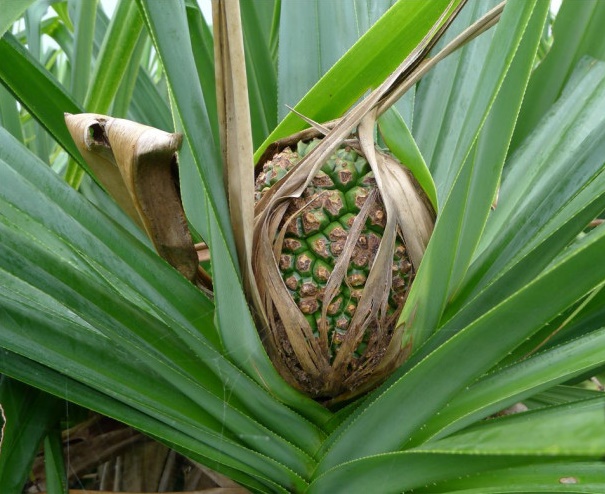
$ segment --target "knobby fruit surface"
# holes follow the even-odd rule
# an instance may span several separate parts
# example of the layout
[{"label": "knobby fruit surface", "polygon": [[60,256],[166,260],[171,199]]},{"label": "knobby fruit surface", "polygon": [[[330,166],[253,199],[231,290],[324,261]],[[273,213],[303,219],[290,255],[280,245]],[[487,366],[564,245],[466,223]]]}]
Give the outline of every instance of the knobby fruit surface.
[{"label": "knobby fruit surface", "polygon": [[[339,394],[352,395],[357,388],[364,389],[366,381],[377,382],[387,376],[372,375],[380,366],[380,372],[392,371],[393,366],[382,363],[416,271],[408,254],[400,227],[396,226],[390,271],[382,276],[384,295],[381,305],[354,319],[365,290],[376,289],[376,283],[367,288],[370,272],[387,226],[387,214],[373,171],[354,141],[347,141],[337,149],[315,174],[299,196],[285,198],[272,242],[276,265],[283,283],[282,297],[289,297],[308,325],[305,338],[312,353],[321,347],[324,369],[316,375],[307,371],[300,357],[301,349],[292,345],[287,310],[273,310],[273,348],[269,348],[272,359],[280,359],[277,368],[298,388],[319,399],[329,398]],[[319,138],[282,148],[260,166],[255,183],[255,200],[257,204],[305,156],[319,143]],[[350,330],[356,333],[353,346],[347,345],[347,359],[339,355]],[[389,357],[398,363],[402,360],[401,353],[391,351]],[[314,355],[315,362],[322,360]]]}]

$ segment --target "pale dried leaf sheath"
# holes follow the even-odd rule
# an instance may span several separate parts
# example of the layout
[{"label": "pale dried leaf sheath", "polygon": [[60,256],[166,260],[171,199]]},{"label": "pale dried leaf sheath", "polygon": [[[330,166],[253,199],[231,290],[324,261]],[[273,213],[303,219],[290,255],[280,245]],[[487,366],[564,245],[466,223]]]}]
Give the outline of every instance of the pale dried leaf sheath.
[{"label": "pale dried leaf sheath", "polygon": [[159,254],[191,281],[195,280],[198,269],[198,260],[182,206],[178,189],[176,152],[180,146],[182,138],[181,134],[171,134],[159,130],[120,119],[112,119],[106,123],[106,132],[127,186],[132,194],[147,231]]},{"label": "pale dried leaf sheath", "polygon": [[[312,377],[319,379],[329,370],[329,361],[325,356],[314,336],[311,328],[298,307],[291,298],[283,296],[287,289],[281,276],[275,259],[279,257],[280,251],[275,251],[275,246],[272,240],[276,237],[285,209],[285,207],[275,209],[271,222],[264,224],[265,233],[262,237],[262,245],[258,251],[260,255],[256,260],[255,267],[261,270],[264,274],[262,282],[258,283],[259,292],[264,302],[264,308],[271,311],[274,305],[281,319],[269,321],[274,326],[273,330],[280,334],[284,333],[295,355]],[[275,342],[281,347],[285,340]],[[286,325],[281,323],[287,321]]]},{"label": "pale dried leaf sheath", "polygon": [[225,167],[225,185],[227,189],[231,222],[233,229],[240,266],[247,291],[254,298],[254,283],[250,282],[252,275],[251,259],[252,245],[254,174],[253,149],[242,29],[239,2],[217,0],[213,2],[213,20],[215,39],[215,62],[217,97],[222,154]]},{"label": "pale dried leaf sheath", "polygon": [[110,166],[119,171],[123,189],[116,190],[126,190],[139,221],[152,241],[159,254],[191,281],[196,279],[198,272],[198,257],[187,224],[179,195],[176,153],[181,143],[181,135],[169,133],[150,127],[126,120],[91,114],[66,115],[66,122],[78,147],[83,150],[85,159],[97,163],[100,168]]},{"label": "pale dried leaf sheath", "polygon": [[[346,334],[333,363],[333,372],[342,376],[346,375],[346,368],[351,362],[351,357],[361,341],[368,326],[376,314],[373,307],[368,307],[368,292],[373,289],[371,283],[372,269],[368,281]],[[322,311],[322,323],[326,318],[328,304],[340,287],[345,277],[353,249],[357,242],[370,210],[375,203],[377,194],[376,189],[368,197],[356,218],[349,232],[343,251],[338,260],[326,286],[325,300]],[[390,288],[390,282],[380,293],[380,299],[384,296],[388,297],[388,292]],[[390,274],[390,269],[386,269],[383,273]],[[383,237],[381,245],[385,242]]]}]

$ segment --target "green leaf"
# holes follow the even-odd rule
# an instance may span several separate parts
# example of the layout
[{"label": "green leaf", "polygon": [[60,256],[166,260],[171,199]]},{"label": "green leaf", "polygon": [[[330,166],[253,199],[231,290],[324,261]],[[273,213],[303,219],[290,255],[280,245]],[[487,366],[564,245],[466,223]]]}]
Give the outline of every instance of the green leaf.
[{"label": "green leaf", "polygon": [[110,109],[110,114],[115,118],[126,118],[129,116],[128,111],[132,102],[137,81],[142,70],[140,62],[147,44],[150,42],[146,34],[139,34],[138,39],[132,51],[131,59],[121,81],[120,82]]},{"label": "green leaf", "polygon": [[68,494],[67,472],[66,472],[61,431],[58,427],[49,433],[44,440],[45,481],[48,492],[55,493]]},{"label": "green leaf", "polygon": [[[73,35],[63,22],[61,22],[56,18],[49,18],[42,22],[41,28],[43,34],[48,36],[56,42],[59,47],[69,59],[73,51]],[[68,73],[68,67],[63,68],[64,73]],[[18,36],[19,41],[22,41]],[[66,80],[69,79],[67,76]]]},{"label": "green leaf", "polygon": [[30,472],[41,441],[48,432],[57,422],[63,409],[63,401],[3,375],[0,379],[0,404],[2,408],[4,421],[2,440],[2,455],[0,455],[0,489],[3,493],[12,494],[17,494],[21,493]]},{"label": "green leaf", "polygon": [[[222,165],[213,135],[213,127],[210,122],[206,108],[205,101],[198,79],[196,65],[188,38],[188,26],[185,7],[182,3],[177,9],[173,4],[149,2],[145,0],[140,0],[140,7],[168,78],[168,82],[175,102],[175,111],[183,126],[182,130],[187,141],[185,145],[190,146],[194,165],[203,185],[202,191],[194,184],[197,193],[205,191],[209,204],[211,221],[217,221],[221,226],[221,230],[226,237],[227,250],[235,260],[235,252],[229,222],[228,207],[223,186]],[[184,189],[183,193],[194,193],[194,190]]]},{"label": "green leaf", "polygon": [[95,30],[95,20],[97,12],[98,0],[91,0],[84,2],[75,2],[74,21],[75,30],[74,35],[74,45],[75,49],[71,61],[72,62],[71,93],[76,101],[83,104],[85,99],[91,75],[90,69],[92,65],[93,49],[93,41]]},{"label": "green leaf", "polygon": [[[500,193],[501,198],[487,225],[474,261],[465,280],[465,286],[450,310],[454,311],[463,303],[485,290],[473,304],[474,311],[460,311],[449,325],[457,326],[481,313],[487,305],[510,294],[537,275],[604,207],[602,192],[605,178],[603,174],[602,149],[605,124],[603,117],[605,98],[605,64],[587,61],[578,68],[577,77],[565,95],[533,134],[533,138],[510,158]],[[528,162],[534,163],[531,172],[525,167]]]},{"label": "green leaf", "polygon": [[[45,65],[47,64],[47,54],[51,51],[48,49],[43,49],[41,28],[42,18],[46,15],[50,2],[47,0],[40,0],[26,10],[24,17],[25,29],[25,42],[33,58]],[[47,160],[51,147],[51,143],[46,132],[43,131],[38,122],[30,122],[29,126],[30,130],[28,137],[28,141],[30,141],[30,147],[36,155],[43,160]]]},{"label": "green leaf", "polygon": [[[199,450],[211,448],[216,451],[215,455],[226,454],[237,458],[262,475],[266,475],[285,486],[299,482],[298,477],[281,462],[290,463],[288,451],[301,459],[306,455],[292,447],[269,438],[273,435],[255,425],[251,419],[225,402],[223,391],[220,399],[213,399],[208,389],[210,379],[206,375],[202,386],[202,376],[188,377],[174,367],[175,357],[168,347],[163,355],[154,355],[139,341],[125,334],[118,321],[107,321],[113,327],[95,327],[71,314],[73,307],[63,308],[47,296],[13,277],[3,267],[0,289],[2,296],[0,310],[2,317],[3,347],[20,354],[27,354],[37,361],[76,378],[84,384],[116,397],[121,401],[149,415],[153,414],[176,429],[196,439]],[[154,331],[152,320],[138,321],[148,330]],[[2,254],[5,259],[13,259],[15,255],[3,247]],[[275,457],[281,457],[280,461],[269,460],[266,454],[270,449]],[[94,365],[89,357],[95,355],[104,365]],[[192,356],[185,353],[182,346],[180,354],[193,364]],[[307,468],[295,459],[294,469]],[[266,450],[264,456],[258,453],[255,449]],[[120,309],[122,314],[129,308],[123,305]],[[80,286],[79,280],[74,280],[76,287]],[[47,307],[46,313],[42,313],[41,307]],[[233,411],[240,417],[234,420]],[[48,306],[56,309],[50,313]]]},{"label": "green leaf", "polygon": [[588,389],[580,387],[567,385],[559,385],[531,397],[523,402],[527,405],[529,409],[536,408],[540,408],[545,406],[558,405],[590,399],[600,396],[602,397],[601,391]]},{"label": "green leaf", "polygon": [[[421,152],[432,173],[438,189],[440,206],[442,206],[452,184],[452,180],[459,171],[462,163],[458,161],[453,162],[453,156],[465,124],[471,103],[475,100],[475,93],[481,82],[481,77],[496,29],[490,29],[442,61],[422,79],[418,85],[413,104],[413,124],[411,130]],[[497,0],[491,0],[480,2],[469,2],[462,10],[433,51],[437,52],[453,40],[458,33],[478,19],[497,4]]]},{"label": "green leaf", "polygon": [[219,146],[218,115],[217,111],[214,56],[214,45],[211,28],[207,23],[198,4],[196,3],[192,5],[187,5],[187,16],[192,49],[199,82],[203,93],[205,106],[208,112],[209,122],[213,130],[213,134],[217,147]]},{"label": "green leaf", "polygon": [[0,86],[0,122],[5,129],[9,131],[12,135],[20,141],[24,142],[23,133],[16,101],[13,97],[4,87]]},{"label": "green leaf", "polygon": [[122,0],[118,5],[105,36],[98,56],[95,62],[90,84],[87,86],[84,106],[87,112],[106,114],[109,109],[129,65],[143,26],[141,17],[135,3]]},{"label": "green leaf", "polygon": [[579,2],[566,0],[562,3],[553,26],[553,35],[554,41],[547,55],[534,72],[527,90],[512,144],[512,149],[516,149],[529,134],[560,96],[572,73],[580,60],[587,55],[605,61],[605,45],[602,34],[602,27],[605,20],[605,5],[597,0],[590,0]]},{"label": "green leaf", "polygon": [[538,346],[535,341],[539,341],[539,350],[548,349],[569,342],[598,330],[602,327],[603,313],[605,310],[605,290],[603,287],[594,291],[579,304],[562,314],[553,322],[552,327],[545,327],[530,340],[519,347],[514,353],[525,352],[524,355],[535,351]]},{"label": "green leaf", "polygon": [[456,291],[481,235],[495,192],[518,109],[534,58],[548,6],[548,2],[539,2],[534,14],[536,2],[508,2],[496,29],[485,63],[481,70],[481,83],[477,87],[456,141],[452,144],[448,176],[453,178],[437,183],[437,190],[444,196],[443,206],[437,219],[436,225],[408,299],[399,320],[406,328],[402,345],[413,342],[414,348],[420,347],[437,328],[440,317],[448,301]]},{"label": "green leaf", "polygon": [[279,74],[278,105],[278,116],[281,121],[288,113],[288,106],[294,106],[315,84],[346,52],[394,2],[390,0],[382,0],[373,4],[371,11],[368,6],[354,0],[343,0],[339,2],[305,1],[298,0],[284,3],[281,7],[278,64]]},{"label": "green leaf", "polygon": [[[89,113],[107,113],[116,94],[129,64],[143,25],[141,17],[134,2],[122,0],[119,5],[105,34],[100,51],[95,61],[90,84],[88,79],[92,62],[94,23],[96,15],[96,2],[84,2],[86,7],[79,3],[80,8],[76,15],[83,19],[78,19],[75,23],[78,27],[75,34],[75,43],[77,48],[72,64],[72,93],[77,96],[83,91],[83,105]],[[76,162],[71,162],[66,173],[66,180],[74,187],[78,188],[81,182],[84,170],[78,166]],[[86,73],[84,78],[78,69],[82,66],[86,67]],[[74,78],[77,78],[76,86],[74,89]]]},{"label": "green leaf", "polygon": [[128,116],[141,123],[167,131],[172,131],[174,126],[168,102],[163,98],[158,89],[154,84],[149,74],[141,67],[138,74],[132,99],[130,103]]},{"label": "green leaf", "polygon": [[[13,291],[14,302],[26,306],[36,299],[45,300],[51,308],[59,302],[82,319],[83,327],[101,332],[136,355],[137,360],[146,367],[138,373],[155,369],[175,388],[185,393],[218,420],[226,420],[232,410],[255,429],[253,415],[268,425],[279,428],[291,441],[310,453],[316,450],[322,435],[318,429],[287,408],[256,385],[221,355],[222,348],[212,323],[213,308],[203,294],[156,255],[86,203],[46,168],[37,166],[29,160],[19,160],[20,146],[10,146],[14,141],[7,135],[0,155],[13,153],[7,156],[27,181],[5,164],[0,170],[5,187],[0,189],[1,216],[5,254],[1,265],[6,271],[5,289]],[[59,325],[51,343],[61,349],[74,345],[78,339],[66,346],[71,334]],[[47,296],[32,287],[22,292],[18,288],[24,280],[51,291]],[[259,442],[258,447],[275,448],[282,440],[276,436],[277,442]],[[243,436],[255,442],[269,432],[257,433]],[[266,413],[270,408],[283,419],[276,423]],[[24,260],[20,265],[11,263],[19,249]],[[146,391],[151,392],[157,384],[144,382]],[[109,386],[108,381],[119,377],[105,377],[102,385]],[[229,390],[229,405],[225,405],[225,390]],[[33,193],[37,186],[48,194]],[[64,365],[61,356],[53,365]],[[238,429],[239,419],[229,425]],[[145,400],[145,390],[136,395]],[[106,355],[107,363],[116,356]],[[100,347],[94,354],[103,355]]]},{"label": "green leaf", "polygon": [[381,492],[394,492],[428,486],[440,480],[457,479],[497,468],[552,462],[560,457],[563,461],[573,456],[579,459],[593,458],[598,460],[605,452],[605,429],[603,425],[603,408],[605,397],[598,398],[577,403],[522,413],[482,423],[448,438],[427,444],[408,451],[368,457],[339,465],[320,476],[311,484],[308,492],[333,492],[338,484],[346,483],[348,478],[355,477],[355,483],[347,483],[348,492],[359,493],[368,492],[372,485],[381,485]]},{"label": "green leaf", "polygon": [[429,487],[418,489],[414,492],[435,494],[440,493],[486,494],[497,493],[538,493],[577,492],[599,494],[605,491],[605,482],[603,478],[603,462],[583,462],[563,461],[550,464],[539,464],[525,465],[489,471],[464,478],[448,481]]},{"label": "green leaf", "polygon": [[423,158],[405,122],[399,113],[393,107],[379,118],[379,132],[390,150],[399,160],[403,164],[410,170],[428,196],[435,211],[438,211],[437,193],[433,179]]},{"label": "green leaf", "polygon": [[[0,373],[131,425],[185,455],[233,478],[254,492],[507,492],[602,492],[603,394],[571,386],[603,367],[604,231],[584,227],[605,209],[605,109],[605,68],[598,60],[586,59],[570,74],[583,53],[597,54],[604,44],[597,31],[604,9],[592,0],[575,9],[566,0],[554,31],[558,40],[542,64],[547,0],[509,0],[500,24],[440,64],[379,123],[383,139],[414,172],[439,208],[439,223],[407,306],[406,329],[417,350],[379,389],[333,413],[289,387],[275,371],[258,336],[242,285],[232,239],[219,150],[211,33],[195,0],[121,2],[110,23],[102,11],[73,19],[85,46],[68,30],[68,2],[52,4],[59,16],[42,18],[52,0],[42,0],[26,14],[26,30],[0,39],[0,81],[12,94],[0,96],[0,250]],[[255,145],[274,129],[271,141],[307,125],[291,114],[275,130],[279,101],[301,102],[299,111],[319,121],[340,116],[403,59],[444,9],[449,0],[400,0],[331,68],[392,0],[338,2],[261,0],[242,4]],[[79,194],[65,185],[43,161],[60,170],[68,156],[49,137],[80,159],[63,124],[63,111],[80,112],[69,83],[79,49],[90,60],[80,81],[91,105],[170,131],[182,131],[186,139],[179,156],[182,196],[191,226],[210,245],[214,292],[212,301],[159,258],[99,187],[87,179]],[[469,2],[455,22],[452,36],[497,0]],[[496,420],[481,420],[520,400],[532,411]],[[61,456],[57,433],[47,439],[49,458]],[[52,134],[41,139],[30,115]],[[499,206],[490,210],[503,170]],[[44,33],[56,40],[60,48],[40,42]],[[69,10],[94,9],[95,2]],[[540,84],[548,97],[540,99]]]},{"label": "green leaf", "polygon": [[2,37],[11,27],[16,20],[20,18],[34,0],[8,0],[2,4],[3,14],[0,20],[0,37]]},{"label": "green leaf", "polygon": [[547,390],[556,384],[565,382],[594,368],[605,363],[605,356],[601,350],[605,342],[605,329],[601,329],[581,338],[538,354],[483,378],[456,396],[447,406],[447,413],[441,413],[432,417],[418,433],[411,439],[411,444],[418,444],[444,437],[489,415],[496,413],[541,391]]},{"label": "green leaf", "polygon": [[6,34],[0,40],[0,58],[4,61],[0,66],[0,81],[29,112],[64,149],[85,168],[87,168],[76,147],[64,123],[63,112],[78,113],[84,111],[73,98],[54,78],[48,71],[41,66],[21,44],[17,42],[13,36]]},{"label": "green leaf", "polygon": [[[67,398],[76,403],[132,426],[165,443],[190,458],[211,465],[213,469],[223,472],[244,485],[260,490],[267,489],[267,485],[279,491],[279,487],[265,477],[261,481],[254,479],[260,475],[242,461],[245,455],[227,455],[212,445],[208,445],[199,439],[200,430],[199,425],[191,432],[182,433],[175,425],[174,420],[167,420],[154,409],[153,413],[146,414],[116,399],[114,394],[96,390],[85,385],[39,363],[3,349],[0,360],[0,372],[12,376],[55,395]],[[220,446],[225,438],[216,438]]]},{"label": "green leaf", "polygon": [[[311,494],[319,494],[327,492],[337,492],[346,484],[348,494],[362,494],[375,491],[379,485],[381,494],[395,494],[414,489],[413,492],[428,485],[432,487],[439,481],[474,475],[483,472],[501,468],[520,466],[528,463],[528,458],[495,456],[485,456],[458,454],[445,454],[406,451],[367,457],[341,464],[319,476],[311,483],[307,492]],[[547,461],[541,458],[531,464]]]},{"label": "green leaf", "polygon": [[[368,30],[308,92],[295,107],[298,112],[320,123],[339,117],[368,90],[379,85],[412,51],[448,6],[448,0],[437,0],[430,2],[416,2],[412,0],[398,2]],[[292,134],[302,129],[307,125],[297,116],[290,112],[266,140],[256,153],[255,160],[259,157],[266,146],[278,139]],[[288,36],[291,44],[303,45],[299,40],[307,37],[306,33],[298,35],[293,32]],[[299,23],[287,24],[282,20],[283,30],[288,26],[294,30]],[[321,2],[322,8],[332,8],[336,5],[329,2]],[[305,6],[305,17],[314,15],[313,11]],[[292,56],[292,64],[301,59]],[[289,79],[289,85],[295,84],[295,79]],[[284,101],[292,106],[297,101]],[[293,4],[300,7],[307,4]],[[330,24],[326,29],[334,29]]]},{"label": "green leaf", "polygon": [[[464,213],[460,219],[462,226],[450,282],[450,293],[457,291],[480,240],[494,200],[497,196],[501,172],[505,159],[529,78],[533,67],[533,63],[549,8],[549,1],[543,0],[537,2],[526,27],[513,59],[472,150],[466,159],[473,163],[469,196]],[[497,31],[494,36],[494,43],[500,42]]]},{"label": "green leaf", "polygon": [[51,6],[56,13],[61,22],[61,24],[71,31],[73,31],[73,25],[70,18],[68,10],[69,10],[69,2],[53,2]]},{"label": "green leaf", "polygon": [[277,124],[277,98],[278,94],[276,69],[271,56],[268,34],[270,27],[267,23],[272,19],[264,17],[270,2],[240,2],[244,39],[251,120],[254,124],[252,129],[254,147],[259,147]]},{"label": "green leaf", "polygon": [[605,397],[601,396],[594,399],[515,414],[481,423],[444,439],[419,446],[414,450],[448,453],[486,455],[557,456],[601,457],[605,452],[605,429],[603,425],[603,407],[605,403]]},{"label": "green leaf", "polygon": [[[459,330],[535,278],[563,248],[576,238],[589,222],[605,208],[605,178],[602,155],[604,125],[602,116],[604,64],[587,61],[578,67],[576,75],[565,94],[534,133],[532,140],[509,159],[501,191],[502,197],[488,222],[479,247],[460,290],[450,302],[442,319],[442,328],[404,365],[409,368]],[[543,340],[545,334],[537,334],[537,340],[527,342],[513,358],[520,358]],[[540,172],[530,176],[527,172],[527,163],[532,163]]]}]

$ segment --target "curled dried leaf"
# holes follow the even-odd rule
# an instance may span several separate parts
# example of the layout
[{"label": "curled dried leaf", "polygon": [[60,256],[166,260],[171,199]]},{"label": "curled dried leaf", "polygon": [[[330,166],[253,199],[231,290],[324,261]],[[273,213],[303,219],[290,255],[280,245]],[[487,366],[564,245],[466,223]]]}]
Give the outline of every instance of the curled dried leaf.
[{"label": "curled dried leaf", "polygon": [[66,123],[78,148],[102,183],[120,204],[147,233],[159,254],[191,281],[198,279],[199,268],[198,258],[187,223],[180,198],[178,180],[177,151],[181,144],[182,138],[180,134],[173,134],[127,120],[111,118],[103,115],[90,114],[66,115]]},{"label": "curled dried leaf", "polygon": [[104,134],[103,126],[108,117],[95,114],[82,114],[74,115],[66,113],[65,118],[68,129],[75,144],[96,178],[124,211],[143,229],[143,224],[131,196],[125,184],[112,152],[111,148]]}]

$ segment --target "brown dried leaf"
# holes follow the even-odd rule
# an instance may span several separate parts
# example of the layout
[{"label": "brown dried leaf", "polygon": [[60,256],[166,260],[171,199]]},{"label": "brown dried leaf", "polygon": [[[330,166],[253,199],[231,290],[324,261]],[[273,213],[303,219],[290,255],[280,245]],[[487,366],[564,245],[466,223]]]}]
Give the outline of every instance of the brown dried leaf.
[{"label": "brown dried leaf", "polygon": [[131,121],[93,114],[66,115],[66,123],[78,147],[89,164],[111,179],[109,192],[119,194],[115,199],[131,208],[152,241],[159,254],[191,281],[196,279],[198,271],[198,260],[181,202],[178,187],[176,152],[181,145],[181,135],[169,133]]}]

